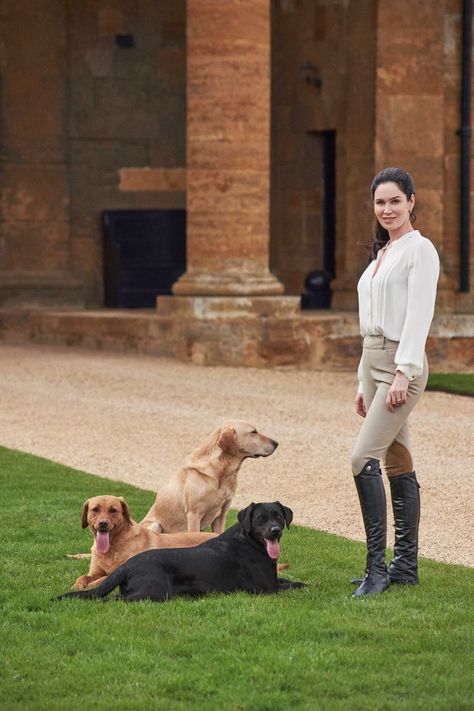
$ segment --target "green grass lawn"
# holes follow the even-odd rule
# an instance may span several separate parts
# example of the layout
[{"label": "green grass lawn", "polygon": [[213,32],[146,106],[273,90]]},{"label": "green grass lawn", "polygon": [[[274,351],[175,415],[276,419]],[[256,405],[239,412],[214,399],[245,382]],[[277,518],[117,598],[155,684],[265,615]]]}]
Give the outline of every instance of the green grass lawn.
[{"label": "green grass lawn", "polygon": [[429,376],[427,388],[429,390],[442,391],[454,394],[472,396],[474,396],[474,373],[465,373],[461,374],[447,373],[434,373]]},{"label": "green grass lawn", "polygon": [[50,602],[51,597],[67,590],[77,576],[87,570],[87,561],[68,561],[65,554],[90,549],[91,535],[80,527],[81,506],[86,497],[104,493],[125,495],[137,520],[146,512],[153,499],[152,493],[76,471],[42,459],[0,448],[2,570],[1,667],[0,708],[6,711],[81,709],[164,711],[278,711],[287,709],[385,711],[454,711],[473,710],[473,569],[421,561],[421,584],[416,588],[394,587],[379,598],[352,600],[349,578],[365,568],[364,545],[318,531],[292,526],[283,537],[283,560],[291,562],[290,577],[308,582],[310,587],[273,596],[215,595],[195,600],[181,598],[165,604],[80,601]]}]

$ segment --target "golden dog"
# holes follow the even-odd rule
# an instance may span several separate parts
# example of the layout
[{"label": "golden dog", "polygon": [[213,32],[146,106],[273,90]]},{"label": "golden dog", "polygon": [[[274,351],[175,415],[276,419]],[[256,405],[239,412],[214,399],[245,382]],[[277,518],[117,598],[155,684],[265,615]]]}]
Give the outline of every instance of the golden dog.
[{"label": "golden dog", "polygon": [[82,514],[82,529],[89,527],[94,539],[91,554],[90,568],[88,574],[79,576],[74,585],[74,589],[83,589],[97,586],[112,572],[131,557],[144,551],[162,548],[182,548],[195,546],[214,537],[215,533],[187,533],[161,534],[140,525],[132,520],[127,503],[122,497],[110,496],[97,496],[87,500],[84,504]]},{"label": "golden dog", "polygon": [[158,492],[154,504],[140,524],[158,532],[171,533],[183,531],[198,532],[211,525],[213,532],[219,534],[224,531],[227,513],[236,490],[238,473],[243,461],[247,458],[265,457],[271,455],[278,445],[276,441],[259,433],[251,424],[240,420],[229,420],[212,432],[209,436],[187,459],[183,468],[169,479]]}]

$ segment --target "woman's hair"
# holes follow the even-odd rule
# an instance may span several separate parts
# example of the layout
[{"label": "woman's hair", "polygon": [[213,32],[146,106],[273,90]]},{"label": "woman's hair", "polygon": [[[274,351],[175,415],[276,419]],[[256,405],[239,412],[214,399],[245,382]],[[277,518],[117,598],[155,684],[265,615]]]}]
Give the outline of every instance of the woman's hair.
[{"label": "woman's hair", "polygon": [[[415,188],[413,180],[410,174],[402,168],[392,167],[388,167],[380,171],[373,180],[371,187],[371,194],[373,200],[376,189],[382,184],[389,182],[395,183],[398,187],[400,191],[404,193],[408,201],[415,192]],[[373,240],[368,246],[370,254],[370,261],[376,258],[378,252],[389,240],[389,233],[379,222],[375,217],[373,227]],[[410,220],[412,224],[416,221],[416,216],[414,207],[410,214]]]}]

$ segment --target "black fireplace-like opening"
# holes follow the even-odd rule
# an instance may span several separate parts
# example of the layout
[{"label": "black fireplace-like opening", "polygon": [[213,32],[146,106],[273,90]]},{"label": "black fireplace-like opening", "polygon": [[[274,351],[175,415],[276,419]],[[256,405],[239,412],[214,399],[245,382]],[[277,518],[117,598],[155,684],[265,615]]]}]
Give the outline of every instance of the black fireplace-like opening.
[{"label": "black fireplace-like opening", "polygon": [[103,216],[104,239],[103,243],[104,305],[113,308],[142,308],[155,306],[157,296],[171,293],[171,286],[186,269],[186,210],[168,209],[166,210],[116,210],[104,211]]}]

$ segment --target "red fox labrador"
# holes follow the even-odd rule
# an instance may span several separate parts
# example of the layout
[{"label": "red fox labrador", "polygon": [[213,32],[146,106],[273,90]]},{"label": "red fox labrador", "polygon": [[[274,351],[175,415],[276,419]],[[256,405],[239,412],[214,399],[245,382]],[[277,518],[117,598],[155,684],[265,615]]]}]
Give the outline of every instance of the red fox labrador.
[{"label": "red fox labrador", "polygon": [[198,532],[211,525],[213,533],[220,534],[224,531],[227,513],[236,490],[238,473],[243,461],[247,458],[265,457],[271,455],[279,445],[276,441],[259,433],[253,425],[241,420],[229,420],[211,433],[208,437],[187,459],[183,468],[170,478],[157,493],[155,502],[141,524],[159,532],[170,533],[183,531]]},{"label": "red fox labrador", "polygon": [[82,514],[82,529],[89,527],[94,539],[91,554],[89,574],[78,577],[73,587],[77,589],[84,589],[88,587],[95,587],[105,580],[108,575],[134,555],[152,549],[193,547],[214,537],[215,533],[187,533],[161,534],[140,525],[131,518],[128,506],[123,497],[109,496],[97,496],[87,500],[84,504]]}]

